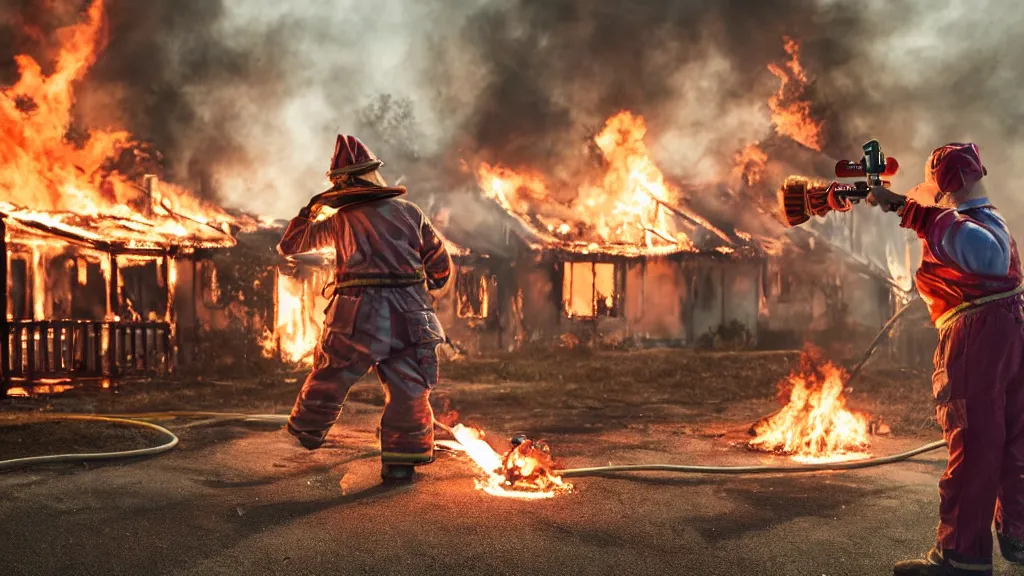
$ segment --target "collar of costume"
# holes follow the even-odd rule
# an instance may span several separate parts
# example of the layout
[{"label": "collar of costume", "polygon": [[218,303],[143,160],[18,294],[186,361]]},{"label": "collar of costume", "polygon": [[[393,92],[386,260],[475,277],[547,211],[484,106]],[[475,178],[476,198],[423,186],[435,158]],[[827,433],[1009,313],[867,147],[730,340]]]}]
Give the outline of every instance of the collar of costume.
[{"label": "collar of costume", "polygon": [[971,199],[959,204],[957,207],[957,211],[960,212],[971,209],[990,206],[991,204],[987,197],[980,197],[982,198]]},{"label": "collar of costume", "polygon": [[311,203],[329,207],[335,209],[341,209],[370,202],[397,197],[405,194],[407,190],[403,187],[356,186],[358,187],[332,188],[313,197]]}]

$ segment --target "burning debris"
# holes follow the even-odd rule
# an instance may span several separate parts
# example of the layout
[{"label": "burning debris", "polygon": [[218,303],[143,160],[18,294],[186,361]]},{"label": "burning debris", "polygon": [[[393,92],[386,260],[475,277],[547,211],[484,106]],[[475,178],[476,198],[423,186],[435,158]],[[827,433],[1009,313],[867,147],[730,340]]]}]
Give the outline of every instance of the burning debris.
[{"label": "burning debris", "polygon": [[801,356],[799,369],[779,384],[780,400],[785,402],[783,409],[755,425],[754,432],[756,437],[748,443],[749,448],[790,456],[799,462],[830,462],[868,458],[869,444],[869,416],[848,410],[843,396],[846,378],[845,371],[822,359],[819,351],[809,348]]},{"label": "burning debris", "polygon": [[503,455],[499,455],[484,438],[484,432],[478,429],[458,424],[449,429],[456,441],[437,443],[455,450],[465,452],[481,470],[485,476],[476,480],[476,488],[494,496],[524,499],[544,499],[572,492],[573,486],[565,482],[556,473],[549,446],[542,441],[534,441],[520,435],[512,439],[510,450]]}]

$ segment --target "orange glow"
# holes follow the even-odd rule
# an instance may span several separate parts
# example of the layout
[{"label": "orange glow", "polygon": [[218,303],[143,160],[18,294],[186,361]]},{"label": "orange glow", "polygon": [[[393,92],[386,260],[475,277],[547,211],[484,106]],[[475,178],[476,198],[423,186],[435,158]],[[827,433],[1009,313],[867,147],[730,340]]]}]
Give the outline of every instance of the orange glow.
[{"label": "orange glow", "polygon": [[554,473],[553,464],[546,446],[528,440],[502,457],[486,441],[481,430],[458,424],[452,428],[457,443],[445,445],[465,452],[483,473],[483,477],[476,480],[476,488],[494,496],[533,500],[551,498],[560,493],[571,493],[573,486],[565,482]]},{"label": "orange glow", "polygon": [[791,456],[795,460],[803,462],[830,462],[866,458],[871,455],[866,451],[870,446],[868,416],[848,411],[843,393],[846,375],[841,369],[821,359],[818,351],[808,350],[802,355],[800,368],[780,384],[780,396],[788,401],[782,410],[755,429],[756,437],[748,443],[752,448]]},{"label": "orange glow", "polygon": [[797,41],[784,35],[784,49],[791,58],[783,65],[769,64],[768,68],[780,81],[779,89],[768,101],[776,131],[781,135],[786,136],[812,150],[820,151],[822,144],[822,125],[813,119],[811,113],[811,105],[806,93],[809,83],[808,77],[800,61],[800,47]]},{"label": "orange glow", "polygon": [[615,305],[616,294],[615,283],[615,265],[610,263],[568,262],[564,264],[563,285],[563,303],[566,314],[570,317],[590,318],[613,309]]},{"label": "orange glow", "polygon": [[748,145],[734,155],[734,160],[733,177],[736,181],[741,182],[749,186],[754,186],[760,183],[762,179],[764,170],[768,161],[768,156],[761,148],[758,141]]}]

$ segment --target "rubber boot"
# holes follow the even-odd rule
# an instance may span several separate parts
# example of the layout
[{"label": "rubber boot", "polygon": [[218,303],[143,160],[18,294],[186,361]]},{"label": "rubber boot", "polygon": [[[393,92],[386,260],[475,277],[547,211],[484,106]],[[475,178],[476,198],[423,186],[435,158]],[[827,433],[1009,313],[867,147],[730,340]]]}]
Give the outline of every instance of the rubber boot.
[{"label": "rubber boot", "polygon": [[1008,561],[1015,564],[1024,565],[1024,542],[997,532],[997,538],[999,543],[1000,551],[1003,557]]},{"label": "rubber boot", "polygon": [[382,464],[381,471],[381,477],[385,484],[402,484],[411,482],[414,478],[415,474],[415,469],[413,465],[399,464]]},{"label": "rubber boot", "polygon": [[308,450],[315,450],[321,447],[324,443],[326,439],[326,434],[322,433],[318,435],[310,432],[296,430],[289,421],[286,427],[289,434],[298,439],[299,443]]},{"label": "rubber boot", "polygon": [[944,557],[942,552],[934,548],[922,559],[902,561],[896,564],[893,572],[894,576],[992,576],[991,565],[987,570],[974,567],[967,569],[957,567],[956,563]]}]

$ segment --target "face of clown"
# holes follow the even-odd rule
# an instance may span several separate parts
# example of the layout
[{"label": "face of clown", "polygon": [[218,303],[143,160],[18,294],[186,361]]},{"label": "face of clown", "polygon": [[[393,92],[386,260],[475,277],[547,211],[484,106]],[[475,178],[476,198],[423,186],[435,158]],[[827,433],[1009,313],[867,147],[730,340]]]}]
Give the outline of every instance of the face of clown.
[{"label": "face of clown", "polygon": [[[987,173],[978,156],[977,148],[973,145],[969,145],[969,150],[965,150],[966,145],[952,144],[933,151],[925,165],[925,181],[918,187],[920,195],[933,194],[933,204],[945,207],[955,207],[969,199],[975,186]],[[958,190],[943,192],[939,182],[940,178],[947,185],[960,185]],[[959,170],[959,176],[954,172],[950,170]],[[945,170],[941,177],[938,173]],[[963,168],[957,166],[962,164]]]}]

